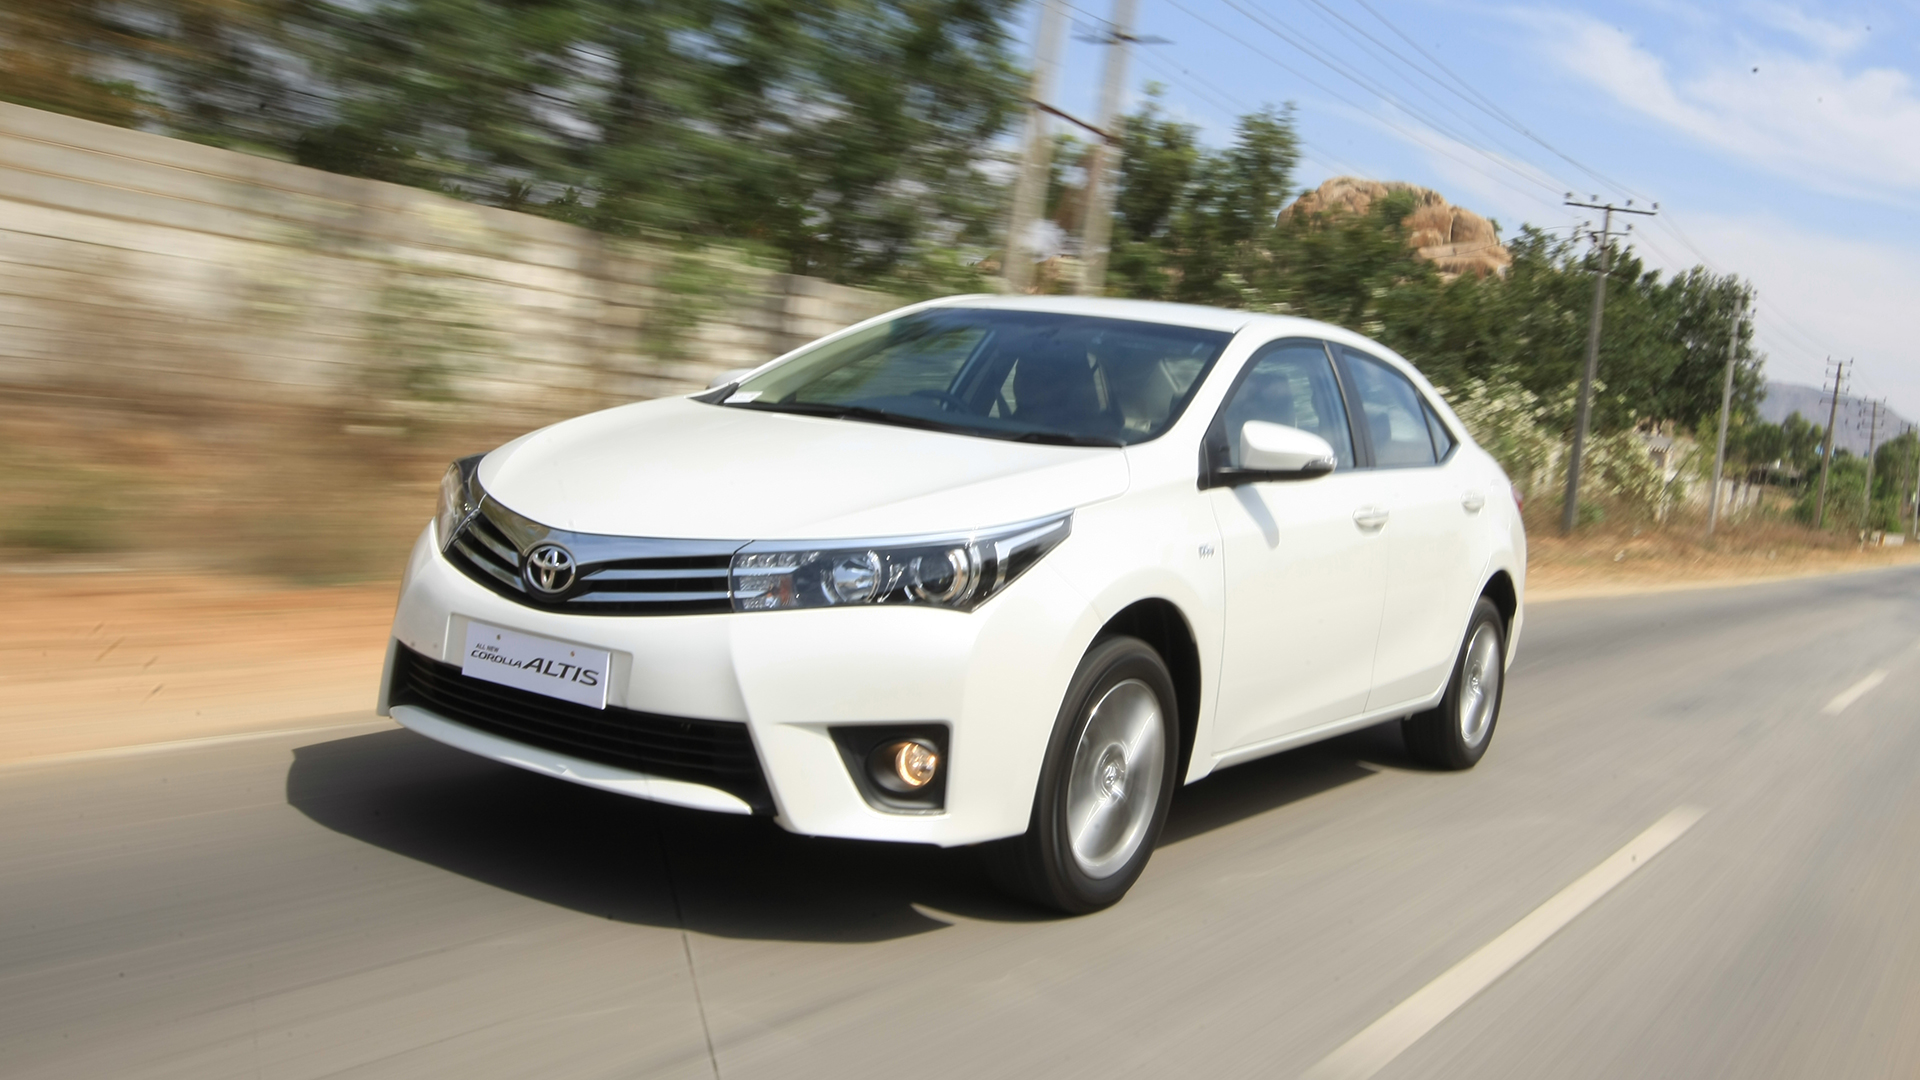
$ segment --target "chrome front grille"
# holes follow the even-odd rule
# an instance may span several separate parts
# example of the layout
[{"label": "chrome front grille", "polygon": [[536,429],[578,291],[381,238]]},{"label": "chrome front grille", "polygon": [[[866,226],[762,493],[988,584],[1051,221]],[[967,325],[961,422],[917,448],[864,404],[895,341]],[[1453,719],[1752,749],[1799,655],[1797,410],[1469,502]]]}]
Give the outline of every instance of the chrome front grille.
[{"label": "chrome front grille", "polygon": [[[655,539],[572,532],[543,526],[504,507],[488,496],[466,523],[457,529],[445,556],[470,578],[498,593],[533,607],[591,615],[654,615],[720,613],[731,611],[729,576],[732,555],[746,542]],[[525,565],[528,553],[547,543],[561,546],[574,560],[573,579],[567,588],[545,595],[530,587]]]}]

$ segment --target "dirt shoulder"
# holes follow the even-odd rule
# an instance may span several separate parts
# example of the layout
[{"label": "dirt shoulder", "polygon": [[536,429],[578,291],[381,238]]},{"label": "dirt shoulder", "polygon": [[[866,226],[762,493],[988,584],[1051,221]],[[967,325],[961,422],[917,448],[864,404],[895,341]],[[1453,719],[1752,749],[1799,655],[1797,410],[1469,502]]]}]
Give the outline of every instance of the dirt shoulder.
[{"label": "dirt shoulder", "polygon": [[1537,522],[1529,535],[1528,602],[1535,603],[1557,600],[1752,584],[1812,576],[1847,573],[1920,562],[1920,545],[1867,546],[1838,537],[1813,537],[1797,526],[1753,526],[1733,530],[1710,541],[1697,528],[1589,530],[1567,539]]},{"label": "dirt shoulder", "polygon": [[[47,572],[0,574],[0,701],[0,764],[139,745],[370,720],[395,598],[394,583],[314,587],[184,572],[71,572],[48,566]],[[1858,571],[1920,561],[1920,546],[1896,549],[1700,547],[1631,536],[1535,540],[1530,569],[1529,602],[1756,583],[1784,578]]]},{"label": "dirt shoulder", "polygon": [[211,575],[97,572],[0,574],[0,685],[0,763],[119,747],[371,718],[396,593],[392,584],[300,588],[259,580],[226,581]]}]

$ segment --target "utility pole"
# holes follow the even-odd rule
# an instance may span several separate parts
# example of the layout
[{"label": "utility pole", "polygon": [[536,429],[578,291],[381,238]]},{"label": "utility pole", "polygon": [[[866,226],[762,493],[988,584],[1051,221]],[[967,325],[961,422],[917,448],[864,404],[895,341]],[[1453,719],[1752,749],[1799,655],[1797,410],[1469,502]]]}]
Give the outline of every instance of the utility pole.
[{"label": "utility pole", "polygon": [[1051,147],[1046,116],[1053,109],[1048,105],[1059,63],[1061,37],[1067,14],[1062,0],[1041,0],[1042,8],[1035,42],[1025,138],[1008,226],[1003,275],[1007,293],[1024,294],[1031,285],[1033,262],[1027,236],[1044,200]]},{"label": "utility pole", "polygon": [[1843,390],[1845,372],[1852,362],[1839,363],[1829,358],[1828,363],[1833,369],[1831,373],[1832,383],[1830,415],[1821,462],[1822,466],[1816,506],[1816,529],[1824,528],[1824,513],[1831,459],[1834,451],[1834,435],[1840,396]]},{"label": "utility pole", "polygon": [[1651,216],[1659,210],[1656,202],[1651,210],[1631,209],[1631,199],[1625,206],[1617,207],[1610,203],[1600,205],[1597,194],[1592,202],[1575,202],[1569,193],[1566,205],[1601,210],[1605,213],[1603,228],[1595,237],[1600,257],[1590,320],[1587,360],[1580,385],[1576,423],[1568,464],[1567,485],[1562,522],[1562,534],[1571,534],[1577,519],[1579,483],[1585,443],[1590,421],[1592,387],[1596,374],[1607,277],[1610,269],[1611,218],[1615,212]]},{"label": "utility pole", "polygon": [[1871,519],[1876,445],[1882,402],[1876,399],[1872,403],[1872,417],[1869,427],[1869,444],[1867,454],[1867,467],[1861,528],[1865,530],[1870,528]]},{"label": "utility pole", "polygon": [[1710,537],[1715,531],[1720,500],[1734,371],[1739,341],[1740,313],[1736,311],[1730,328],[1723,393],[1719,421],[1707,526],[1707,533]]},{"label": "utility pole", "polygon": [[[1915,539],[1920,539],[1920,437],[1916,437],[1911,464],[1911,471],[1914,477],[1914,494],[1912,500],[1913,533]],[[1916,428],[1910,423],[1907,430],[1909,434],[1916,434]]]},{"label": "utility pole", "polygon": [[1081,295],[1096,296],[1103,294],[1111,229],[1112,184],[1108,175],[1121,150],[1121,98],[1124,93],[1129,44],[1135,40],[1131,33],[1138,0],[1115,0],[1113,24],[1106,57],[1098,124],[1105,137],[1093,144],[1088,162],[1082,235],[1081,274],[1077,292]]}]

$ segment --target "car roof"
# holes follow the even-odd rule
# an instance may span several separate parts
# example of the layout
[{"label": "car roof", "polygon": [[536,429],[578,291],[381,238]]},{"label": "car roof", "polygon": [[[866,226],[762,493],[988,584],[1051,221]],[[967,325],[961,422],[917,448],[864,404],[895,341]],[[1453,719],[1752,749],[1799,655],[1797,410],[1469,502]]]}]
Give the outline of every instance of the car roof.
[{"label": "car roof", "polygon": [[1377,350],[1380,346],[1343,328],[1315,320],[1298,317],[1160,301],[1092,297],[977,294],[949,297],[933,302],[933,306],[1029,311],[1132,320],[1233,333],[1252,327],[1276,335],[1297,333],[1355,344],[1365,342]]}]

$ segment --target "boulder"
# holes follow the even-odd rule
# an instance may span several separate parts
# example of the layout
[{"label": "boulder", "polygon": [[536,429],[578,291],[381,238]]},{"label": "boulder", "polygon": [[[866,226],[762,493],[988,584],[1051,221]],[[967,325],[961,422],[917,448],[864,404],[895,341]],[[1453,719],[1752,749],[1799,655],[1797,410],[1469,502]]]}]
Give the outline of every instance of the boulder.
[{"label": "boulder", "polygon": [[1402,191],[1413,196],[1416,208],[1402,221],[1409,231],[1409,244],[1447,276],[1503,274],[1511,263],[1511,255],[1501,243],[1492,223],[1474,212],[1448,203],[1446,199],[1431,189],[1399,181],[1384,182],[1338,176],[1305,193],[1280,213],[1283,222],[1298,214],[1315,216],[1326,213],[1366,213],[1374,201]]}]

